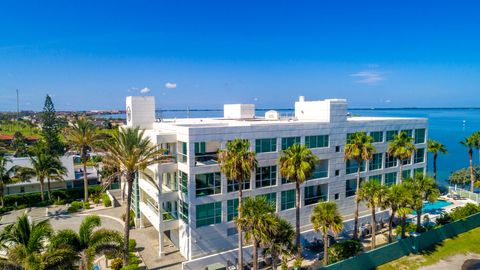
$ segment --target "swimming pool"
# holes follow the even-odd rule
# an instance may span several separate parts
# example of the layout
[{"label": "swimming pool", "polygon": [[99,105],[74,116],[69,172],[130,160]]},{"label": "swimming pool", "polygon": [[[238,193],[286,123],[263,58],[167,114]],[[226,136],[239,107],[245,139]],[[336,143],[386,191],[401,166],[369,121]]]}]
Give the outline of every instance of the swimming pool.
[{"label": "swimming pool", "polygon": [[[445,200],[438,200],[432,203],[430,202],[424,203],[424,207],[422,209],[422,214],[428,213],[429,214],[440,214],[443,210],[444,207],[454,204],[450,202]],[[414,214],[416,214],[415,211]]]}]

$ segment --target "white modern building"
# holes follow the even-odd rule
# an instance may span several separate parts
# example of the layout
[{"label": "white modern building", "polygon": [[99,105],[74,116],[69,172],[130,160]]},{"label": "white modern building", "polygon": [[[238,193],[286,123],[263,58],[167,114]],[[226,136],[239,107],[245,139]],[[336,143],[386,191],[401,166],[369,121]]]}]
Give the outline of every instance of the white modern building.
[{"label": "white modern building", "polygon": [[[306,101],[303,96],[294,104],[295,112],[293,117],[281,117],[277,111],[268,111],[263,117],[255,116],[255,107],[251,104],[230,104],[224,106],[224,117],[216,118],[170,119],[155,119],[155,97],[143,96],[139,97],[127,97],[127,127],[141,127],[153,143],[166,150],[171,157],[169,161],[149,168],[154,174],[160,190],[140,176],[135,187],[133,208],[140,226],[153,225],[159,232],[159,256],[163,255],[163,242],[165,237],[169,238],[189,262],[212,254],[235,249],[237,244],[237,233],[233,222],[238,204],[236,189],[237,185],[229,181],[221,174],[217,159],[217,151],[224,148],[227,141],[239,138],[250,140],[251,149],[257,153],[258,167],[245,187],[244,197],[264,195],[275,204],[278,214],[294,222],[295,185],[281,178],[277,161],[282,150],[295,143],[306,144],[319,159],[313,178],[304,183],[301,188],[301,227],[304,241],[311,236],[312,227],[309,221],[312,208],[320,201],[335,201],[346,220],[353,218],[357,163],[344,160],[344,148],[349,134],[358,131],[365,131],[373,137],[377,152],[371,161],[361,165],[363,179],[376,180],[389,185],[399,180],[397,160],[386,155],[388,141],[396,134],[403,130],[413,137],[418,150],[410,160],[404,162],[403,171],[404,176],[426,171],[427,118],[347,117],[347,101],[342,99],[330,99],[318,101]],[[366,218],[369,211],[362,211]]]}]

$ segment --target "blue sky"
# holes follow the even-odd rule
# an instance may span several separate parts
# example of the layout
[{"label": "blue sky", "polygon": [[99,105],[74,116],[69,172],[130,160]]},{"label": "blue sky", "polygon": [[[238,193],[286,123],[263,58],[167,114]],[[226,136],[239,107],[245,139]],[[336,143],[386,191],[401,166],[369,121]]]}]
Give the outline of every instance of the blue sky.
[{"label": "blue sky", "polygon": [[126,95],[139,95],[142,90],[157,97],[157,107],[166,109],[181,108],[221,108],[223,103],[255,103],[262,108],[290,108],[299,95],[305,95],[307,99],[348,98],[351,107],[395,107],[478,106],[477,98],[480,88],[480,3],[473,1],[219,1],[18,1],[0,2],[0,110],[15,110],[15,89],[20,89],[22,109],[41,110],[45,94],[51,94],[58,110],[96,109],[122,109]]}]

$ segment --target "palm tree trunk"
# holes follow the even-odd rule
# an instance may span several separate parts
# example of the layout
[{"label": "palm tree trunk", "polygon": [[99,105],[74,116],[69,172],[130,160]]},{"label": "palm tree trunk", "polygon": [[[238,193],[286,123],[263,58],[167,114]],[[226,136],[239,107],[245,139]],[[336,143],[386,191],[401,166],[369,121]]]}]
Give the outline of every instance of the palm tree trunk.
[{"label": "palm tree trunk", "polygon": [[438,154],[435,151],[433,159],[433,170],[434,178],[436,181],[437,177],[437,164],[436,162]]},{"label": "palm tree trunk", "polygon": [[47,178],[47,189],[48,199],[51,200],[52,200],[51,197],[51,191],[50,178]]},{"label": "palm tree trunk", "polygon": [[404,215],[402,216],[401,225],[401,237],[402,239],[405,238],[406,232],[405,233],[406,227],[406,216]]},{"label": "palm tree trunk", "polygon": [[421,219],[422,211],[422,207],[418,208],[417,207],[416,212],[417,218],[416,231],[418,234],[421,230]]},{"label": "palm tree trunk", "polygon": [[355,196],[355,205],[354,224],[354,232],[353,237],[354,239],[358,239],[358,228],[359,210],[359,206],[358,193],[360,186],[360,174],[361,164],[357,162],[358,166],[357,171],[357,178]]},{"label": "palm tree trunk", "polygon": [[83,172],[84,190],[84,202],[87,202],[88,200],[88,185],[87,168],[87,160],[86,156],[84,157],[83,158],[84,153],[83,152],[85,150],[82,150],[82,155],[83,167]]},{"label": "palm tree trunk", "polygon": [[323,265],[326,266],[328,265],[328,230],[326,234],[325,232],[323,235],[324,246],[324,250]]},{"label": "palm tree trunk", "polygon": [[474,184],[475,178],[473,170],[473,152],[470,148],[469,153],[469,164],[470,168],[471,184],[471,190],[470,190],[473,194],[474,190]]},{"label": "palm tree trunk", "polygon": [[0,178],[0,207],[3,207],[4,205],[4,187],[3,180],[2,182]]},{"label": "palm tree trunk", "polygon": [[388,236],[388,242],[391,243],[392,241],[392,230],[393,220],[395,215],[395,211],[392,210],[392,212],[389,218]]},{"label": "palm tree trunk", "polygon": [[372,205],[372,231],[371,235],[372,235],[371,245],[371,249],[375,249],[376,245],[376,224],[377,224],[376,220],[376,216],[375,205]]},{"label": "palm tree trunk", "polygon": [[272,266],[272,270],[277,270],[277,266],[276,263],[277,259],[277,255],[275,251],[274,252],[272,247],[271,251],[272,250],[271,254]]},{"label": "palm tree trunk", "polygon": [[129,244],[130,222],[130,210],[131,206],[132,190],[134,178],[135,178],[134,173],[130,172],[128,173],[127,174],[127,200],[125,206],[125,215],[124,228],[124,232],[123,263],[125,266],[128,265],[129,261]]},{"label": "palm tree trunk", "polygon": [[44,184],[43,179],[39,179],[40,187],[41,198],[42,202],[43,202],[45,198],[44,197]]},{"label": "palm tree trunk", "polygon": [[255,237],[251,237],[253,238],[253,256],[252,260],[253,270],[257,270],[258,268],[258,250],[257,245],[258,247],[257,239]]},{"label": "palm tree trunk", "polygon": [[[243,234],[241,229],[238,225],[237,227],[238,235],[238,269],[241,270],[239,269],[243,270]],[[239,209],[242,204],[242,201],[243,193],[241,181],[238,181],[238,205],[237,214],[239,219],[241,214],[240,212],[240,209]]]},{"label": "palm tree trunk", "polygon": [[399,181],[400,179],[399,183],[402,183],[403,179],[403,174],[402,170],[403,160],[398,159],[399,165],[399,172],[400,170]]},{"label": "palm tree trunk", "polygon": [[301,257],[301,252],[302,252],[300,240],[300,184],[298,180],[296,180],[296,209],[295,213],[296,221],[296,239],[297,253],[298,257]]}]

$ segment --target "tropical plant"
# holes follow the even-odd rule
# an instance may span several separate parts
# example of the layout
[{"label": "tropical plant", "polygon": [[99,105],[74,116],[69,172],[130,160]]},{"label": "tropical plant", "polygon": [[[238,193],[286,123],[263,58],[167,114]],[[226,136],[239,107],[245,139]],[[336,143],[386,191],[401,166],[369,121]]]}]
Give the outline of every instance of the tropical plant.
[{"label": "tropical plant", "polygon": [[334,244],[328,248],[328,253],[329,263],[333,263],[344,260],[357,255],[359,252],[363,250],[363,246],[361,242],[357,240],[348,240]]},{"label": "tropical plant", "polygon": [[343,230],[343,224],[342,217],[338,211],[337,206],[335,202],[321,202],[314,207],[312,211],[311,218],[311,222],[315,231],[322,233],[324,245],[324,253],[323,264],[324,266],[328,265],[328,232],[330,231],[335,235]]},{"label": "tropical plant", "polygon": [[71,126],[65,130],[65,136],[67,141],[69,145],[72,149],[80,154],[80,158],[83,165],[84,196],[84,201],[87,202],[89,194],[88,193],[88,185],[87,164],[89,157],[89,150],[96,149],[99,145],[105,138],[105,134],[97,132],[98,130],[91,120],[85,117],[81,117],[73,122]]},{"label": "tropical plant", "polygon": [[75,252],[68,248],[48,249],[46,245],[53,232],[48,220],[46,220],[36,223],[32,221],[26,214],[18,217],[15,223],[6,226],[0,233],[0,246],[7,251],[8,262],[14,267],[28,270],[65,269],[70,269],[74,268],[75,256]]},{"label": "tropical plant", "polygon": [[433,153],[433,176],[436,181],[437,177],[437,161],[438,155],[439,153],[443,154],[447,154],[448,152],[444,144],[441,143],[437,141],[430,139],[428,141],[428,145],[427,150],[428,152]]},{"label": "tropical plant", "polygon": [[469,160],[470,178],[470,186],[471,192],[474,192],[474,184],[476,179],[475,178],[473,166],[473,149],[477,149],[480,147],[479,142],[480,144],[480,132],[477,131],[467,138],[459,142],[468,149]]},{"label": "tropical plant", "polygon": [[120,254],[123,246],[121,234],[117,231],[100,228],[101,226],[101,220],[99,216],[93,215],[91,216],[87,216],[82,222],[78,233],[70,229],[60,230],[50,239],[50,244],[49,249],[52,250],[64,248],[68,248],[74,250],[77,254],[78,264],[79,270],[87,270],[91,269],[94,256],[98,254],[106,253],[113,257]]},{"label": "tropical plant", "polygon": [[292,225],[286,220],[280,217],[276,216],[275,217],[276,228],[267,232],[267,236],[263,243],[264,248],[263,251],[263,256],[266,257],[266,255],[270,254],[272,259],[272,269],[277,269],[277,263],[279,256],[284,262],[284,259],[294,254],[296,250],[295,249],[295,231]]},{"label": "tropical plant", "polygon": [[276,222],[274,205],[267,200],[265,196],[259,196],[255,197],[247,197],[242,203],[239,208],[239,215],[233,220],[236,224],[245,234],[245,241],[251,241],[253,245],[253,253],[252,260],[254,270],[258,269],[258,248],[260,244],[267,242],[270,232],[278,229],[278,225]]},{"label": "tropical plant", "polygon": [[377,181],[370,180],[362,184],[362,185],[358,192],[358,199],[366,202],[366,206],[371,209],[371,216],[372,222],[371,226],[372,228],[372,232],[371,249],[374,249],[376,246],[376,227],[377,223],[376,216],[376,208],[384,204],[385,196],[386,198],[387,188]]},{"label": "tropical plant", "polygon": [[[464,188],[467,183],[470,183],[471,179],[471,173],[470,168],[464,168],[453,172],[449,175],[449,179],[448,180],[450,185],[456,185],[458,184],[463,186]],[[478,165],[474,165],[476,166],[473,166],[474,179],[480,179],[480,166]]]},{"label": "tropical plant", "polygon": [[16,132],[15,132],[11,143],[11,147],[15,150],[14,156],[17,157],[24,157],[28,155],[28,152],[26,139],[24,135],[20,132],[18,131]]},{"label": "tropical plant", "polygon": [[[125,204],[125,208],[124,245],[124,253],[123,255],[124,265],[128,265],[129,260],[128,253],[128,245],[130,233],[130,228],[129,224],[133,185],[134,180],[138,174],[146,170],[148,166],[162,162],[164,150],[159,148],[151,142],[148,138],[144,137],[144,131],[137,128],[122,128],[105,146],[107,152],[103,161],[106,166],[112,168],[118,168],[118,171],[105,179],[106,184],[116,177],[121,176],[125,177],[127,185],[127,199]],[[145,180],[149,181],[158,188],[157,184],[149,174],[141,174]]]},{"label": "tropical plant", "polygon": [[[403,182],[400,184],[394,184],[388,188],[382,203],[381,206],[386,209],[390,209],[390,214],[388,222],[388,240],[390,244],[393,240],[392,237],[393,221],[396,215],[402,216],[403,213],[407,213],[408,211],[407,209],[410,204],[411,198],[410,193]],[[398,211],[402,212],[399,215]]]},{"label": "tropical plant", "polygon": [[417,225],[416,232],[420,232],[422,227],[421,226],[421,221],[422,209],[424,205],[424,201],[434,202],[439,198],[440,193],[435,180],[428,176],[421,173],[417,173],[414,178],[407,178],[405,182],[406,182],[408,189],[411,193],[411,197],[412,199],[411,204],[411,208],[416,211],[417,221]]},{"label": "tropical plant", "polygon": [[4,193],[5,185],[11,184],[19,181],[19,179],[16,174],[16,171],[21,168],[18,166],[11,166],[11,167],[7,169],[7,164],[11,162],[9,158],[4,156],[0,156],[0,206],[3,207],[4,205]]},{"label": "tropical plant", "polygon": [[373,138],[364,132],[356,132],[351,134],[345,147],[344,152],[344,160],[354,160],[357,164],[357,174],[356,189],[355,202],[354,225],[354,231],[353,238],[356,239],[358,238],[358,229],[359,207],[358,191],[360,187],[360,176],[362,164],[368,160],[371,160],[376,150],[372,143],[373,142]]},{"label": "tropical plant", "polygon": [[401,183],[403,179],[403,175],[402,171],[403,161],[411,158],[417,149],[416,148],[413,142],[414,141],[413,137],[409,136],[405,131],[401,131],[400,134],[393,136],[393,140],[389,142],[388,148],[387,150],[387,154],[396,158],[399,165],[399,178]]},{"label": "tropical plant", "polygon": [[44,107],[41,116],[42,126],[41,135],[45,141],[46,147],[46,154],[56,156],[61,155],[65,152],[64,150],[64,146],[60,139],[60,134],[61,126],[60,122],[57,117],[53,102],[50,96],[47,94],[45,101]]},{"label": "tropical plant", "polygon": [[[243,191],[245,182],[249,182],[251,177],[252,171],[257,167],[257,162],[254,151],[250,151],[250,145],[248,140],[247,140],[237,138],[232,141],[227,142],[226,149],[218,151],[218,159],[221,171],[229,181],[236,183],[236,188],[238,191],[238,202],[239,208],[242,203]],[[243,269],[243,240],[242,231],[238,229],[238,268]],[[239,210],[237,215],[240,215]]]},{"label": "tropical plant", "polygon": [[279,161],[280,167],[280,175],[290,181],[295,182],[296,192],[296,203],[295,216],[296,224],[295,222],[296,238],[295,243],[297,247],[298,255],[299,257],[301,252],[300,233],[300,191],[300,185],[313,174],[318,157],[312,153],[310,149],[304,145],[295,144],[282,151]]}]

